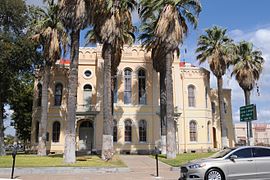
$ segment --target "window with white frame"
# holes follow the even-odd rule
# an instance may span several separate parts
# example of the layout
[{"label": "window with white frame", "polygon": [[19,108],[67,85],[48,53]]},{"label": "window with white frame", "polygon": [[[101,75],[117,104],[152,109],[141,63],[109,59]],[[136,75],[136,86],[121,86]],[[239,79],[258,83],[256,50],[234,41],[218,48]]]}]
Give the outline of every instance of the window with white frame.
[{"label": "window with white frame", "polygon": [[192,122],[191,120],[189,124],[190,134],[190,141],[192,142],[196,142],[197,140],[197,125],[196,121],[192,120]]},{"label": "window with white frame", "polygon": [[63,85],[61,83],[57,83],[55,86],[55,106],[60,106],[62,102],[62,97]]},{"label": "window with white frame", "polygon": [[132,142],[132,124],[131,120],[125,120],[124,125],[125,123],[125,142]]},{"label": "window with white frame", "polygon": [[125,82],[124,80],[125,85],[124,83],[125,86],[124,93],[124,104],[131,104],[132,94],[132,71],[129,69],[125,69],[124,74]]},{"label": "window with white frame", "polygon": [[140,120],[139,123],[139,141],[142,142],[146,142],[147,140],[147,122],[144,120]]},{"label": "window with white frame", "polygon": [[188,88],[188,101],[189,107],[195,107],[195,86],[193,85],[189,85]]},{"label": "window with white frame", "polygon": [[138,83],[139,100],[139,104],[146,104],[146,78],[145,71],[142,69],[140,69],[138,73],[138,81],[139,85]]}]

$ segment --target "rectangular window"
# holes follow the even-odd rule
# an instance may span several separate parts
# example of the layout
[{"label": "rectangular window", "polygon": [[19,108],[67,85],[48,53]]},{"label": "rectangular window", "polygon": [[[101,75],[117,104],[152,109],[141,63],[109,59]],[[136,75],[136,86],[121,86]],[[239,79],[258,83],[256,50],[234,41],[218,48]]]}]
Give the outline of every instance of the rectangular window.
[{"label": "rectangular window", "polygon": [[125,85],[124,100],[124,104],[131,104],[132,90],[131,92],[132,88],[131,90],[132,86],[131,81],[131,77],[127,77],[129,76],[125,77]]},{"label": "rectangular window", "polygon": [[145,83],[145,79],[141,78],[139,78],[139,104],[146,104],[146,91],[145,88],[146,90]]}]

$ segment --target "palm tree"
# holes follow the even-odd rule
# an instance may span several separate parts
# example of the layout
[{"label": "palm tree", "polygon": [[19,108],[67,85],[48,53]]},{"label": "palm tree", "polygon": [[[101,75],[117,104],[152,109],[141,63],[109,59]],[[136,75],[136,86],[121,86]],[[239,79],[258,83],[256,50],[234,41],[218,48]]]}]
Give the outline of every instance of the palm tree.
[{"label": "palm tree", "polygon": [[32,23],[32,27],[31,27],[35,34],[32,37],[33,40],[39,42],[42,46],[43,53],[45,60],[43,66],[43,72],[42,83],[41,114],[41,118],[39,128],[39,134],[38,155],[42,156],[46,156],[46,142],[47,126],[48,104],[48,88],[50,80],[50,76],[51,68],[60,57],[61,55],[61,44],[65,50],[67,43],[67,35],[64,27],[60,20],[59,11],[59,5],[54,3],[54,0],[49,0],[51,1],[47,1],[48,5],[46,9],[36,8],[32,8],[33,12],[37,15],[38,19],[35,19]]},{"label": "palm tree", "polygon": [[112,159],[113,155],[113,138],[112,134],[113,130],[113,108],[112,93],[111,93],[113,89],[112,84],[112,76],[115,76],[117,72],[117,68],[121,60],[123,45],[129,43],[127,44],[131,44],[134,40],[134,28],[132,24],[132,20],[131,13],[134,8],[136,4],[136,0],[113,0],[110,5],[105,1],[100,1],[92,22],[94,26],[93,30],[89,31],[87,38],[87,42],[98,42],[103,43],[102,52],[102,56],[104,60],[103,93],[103,130],[102,153],[102,159],[106,161]]},{"label": "palm tree", "polygon": [[68,86],[67,121],[65,136],[64,161],[66,163],[75,163],[76,161],[75,150],[76,152],[76,138],[75,140],[76,133],[75,129],[76,117],[77,92],[78,82],[78,66],[79,50],[80,30],[86,27],[88,23],[88,13],[92,13],[92,8],[95,4],[90,0],[60,0],[60,3],[62,20],[67,30],[69,31],[71,40],[70,58],[71,60],[69,69]]},{"label": "palm tree", "polygon": [[[167,158],[176,158],[176,140],[174,116],[173,96],[172,73],[173,53],[178,50],[179,45],[183,42],[184,37],[187,35],[188,27],[187,22],[189,22],[195,29],[197,25],[197,17],[201,10],[201,5],[199,0],[159,0],[140,0],[140,16],[142,20],[142,25],[145,30],[144,34],[150,33],[142,37],[148,50],[152,50],[152,57],[155,69],[160,72],[161,98],[161,102],[166,102],[166,104],[161,104],[161,120],[163,120],[162,125],[166,125],[166,128],[162,127],[162,135],[164,135],[164,130],[166,130],[166,142],[167,140],[166,150]],[[163,114],[167,114],[165,118],[162,118]],[[166,107],[166,110],[162,109]]]},{"label": "palm tree", "polygon": [[[245,105],[249,105],[250,103],[250,93],[253,89],[255,85],[255,82],[258,81],[263,68],[263,66],[264,60],[262,56],[262,52],[257,50],[253,50],[253,44],[249,42],[243,41],[240,42],[240,43],[236,45],[236,57],[233,63],[234,67],[233,68],[232,75],[235,75],[235,78],[244,92],[245,101]],[[247,141],[251,144],[248,145],[254,145],[253,139],[252,128],[252,124],[250,120],[248,123],[247,121],[247,127],[249,127],[249,138],[251,138]]]},{"label": "palm tree", "polygon": [[232,53],[229,52],[232,50],[232,41],[226,34],[226,30],[215,26],[212,28],[205,30],[206,34],[199,37],[196,53],[198,53],[197,60],[202,63],[208,60],[209,65],[212,72],[217,79],[218,95],[219,111],[220,119],[220,123],[222,142],[222,148],[227,147],[227,135],[225,117],[224,107],[223,90],[222,91],[223,84],[223,80],[222,76],[226,73],[226,69],[227,69],[230,63]]}]

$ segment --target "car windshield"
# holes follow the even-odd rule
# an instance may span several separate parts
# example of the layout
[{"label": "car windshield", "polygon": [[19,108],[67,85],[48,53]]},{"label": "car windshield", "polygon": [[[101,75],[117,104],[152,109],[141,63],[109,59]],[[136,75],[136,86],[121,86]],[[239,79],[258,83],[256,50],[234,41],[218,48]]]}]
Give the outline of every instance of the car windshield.
[{"label": "car windshield", "polygon": [[214,158],[221,158],[225,156],[232,151],[236,149],[234,148],[228,148],[224,149],[216,153],[209,157]]}]

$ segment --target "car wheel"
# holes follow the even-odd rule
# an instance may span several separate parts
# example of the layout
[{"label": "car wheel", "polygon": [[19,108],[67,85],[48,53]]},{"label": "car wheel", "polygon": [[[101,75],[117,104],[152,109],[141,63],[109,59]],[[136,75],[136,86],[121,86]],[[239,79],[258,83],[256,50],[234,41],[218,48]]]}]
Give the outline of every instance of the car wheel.
[{"label": "car wheel", "polygon": [[211,169],[206,173],[206,177],[205,180],[225,180],[223,173],[219,170],[217,169]]}]

